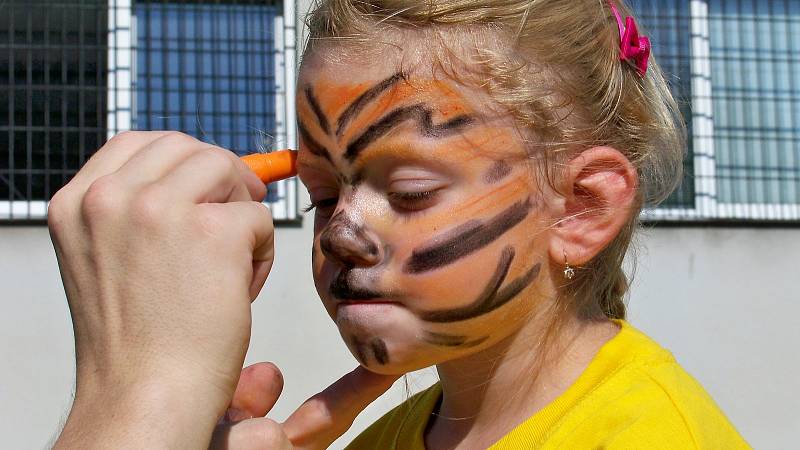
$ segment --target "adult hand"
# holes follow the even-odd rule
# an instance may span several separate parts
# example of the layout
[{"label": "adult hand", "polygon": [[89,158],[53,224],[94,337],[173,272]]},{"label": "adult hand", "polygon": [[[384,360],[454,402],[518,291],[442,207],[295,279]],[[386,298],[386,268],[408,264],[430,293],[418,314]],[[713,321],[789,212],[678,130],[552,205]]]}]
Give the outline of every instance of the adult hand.
[{"label": "adult hand", "polygon": [[76,349],[76,399],[56,448],[159,447],[201,448],[207,446],[219,417],[225,412],[237,383],[250,337],[250,304],[262,287],[273,261],[273,226],[269,210],[259,201],[265,196],[265,185],[232,153],[177,132],[125,132],[113,138],[91,158],[69,184],[55,194],[50,204],[48,221],[72,317]]},{"label": "adult hand", "polygon": [[283,379],[277,368],[269,363],[258,363],[243,370],[228,412],[215,430],[210,448],[217,450],[242,450],[287,449],[318,450],[326,448],[349,429],[357,415],[390,387],[398,377],[375,374],[359,367],[341,378],[326,389],[305,402],[282,424],[264,417],[276,403],[283,386]]}]

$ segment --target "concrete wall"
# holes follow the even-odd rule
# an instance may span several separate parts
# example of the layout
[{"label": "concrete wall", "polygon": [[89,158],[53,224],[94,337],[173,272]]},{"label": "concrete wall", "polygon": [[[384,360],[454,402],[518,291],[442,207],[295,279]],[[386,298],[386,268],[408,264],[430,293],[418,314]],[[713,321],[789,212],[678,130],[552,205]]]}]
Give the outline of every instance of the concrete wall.
[{"label": "concrete wall", "polygon": [[[800,422],[797,374],[800,370],[797,348],[800,343],[800,309],[797,274],[800,251],[800,230],[661,228],[648,231],[642,238],[638,276],[630,306],[632,322],[672,350],[685,367],[700,380],[751,444],[760,449],[792,449]],[[0,362],[0,434],[3,448],[38,448],[45,445],[56,430],[69,404],[73,380],[73,348],[69,316],[49,238],[45,227],[0,227]],[[274,417],[283,419],[301,402],[356,365],[321,306],[313,288],[310,271],[310,221],[301,229],[278,229],[276,265],[265,289],[254,306],[254,328],[248,362],[272,360],[282,368],[286,379],[285,393],[274,410]],[[351,433],[333,447],[338,449],[355,433],[403,398],[405,391],[400,385],[363,414]],[[422,388],[434,380],[430,371],[412,376],[412,384]]]}]

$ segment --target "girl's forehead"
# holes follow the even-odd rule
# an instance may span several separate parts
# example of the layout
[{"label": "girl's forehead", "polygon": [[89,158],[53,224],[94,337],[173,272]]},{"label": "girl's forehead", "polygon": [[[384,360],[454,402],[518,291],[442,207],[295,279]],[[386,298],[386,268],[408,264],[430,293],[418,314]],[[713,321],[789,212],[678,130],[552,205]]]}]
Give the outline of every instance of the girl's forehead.
[{"label": "girl's forehead", "polygon": [[328,117],[340,117],[355,106],[361,106],[377,112],[389,110],[393,105],[404,104],[418,104],[427,106],[434,110],[436,115],[444,119],[464,114],[477,115],[481,108],[471,98],[470,94],[450,80],[423,78],[418,78],[402,72],[390,73],[380,78],[362,79],[348,79],[344,77],[331,77],[320,74],[310,79],[302,80],[298,94],[300,102],[314,108],[319,108],[322,113]]}]

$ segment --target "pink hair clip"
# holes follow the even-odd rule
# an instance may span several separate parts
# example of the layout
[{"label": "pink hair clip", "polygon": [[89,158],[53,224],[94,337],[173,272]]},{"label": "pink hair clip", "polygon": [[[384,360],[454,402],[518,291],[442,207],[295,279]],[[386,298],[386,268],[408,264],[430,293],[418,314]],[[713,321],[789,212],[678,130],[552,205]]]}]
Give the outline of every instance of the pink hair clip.
[{"label": "pink hair clip", "polygon": [[651,51],[651,44],[650,39],[646,36],[639,36],[639,32],[637,26],[633,17],[626,17],[624,25],[618,10],[612,0],[608,0],[609,5],[616,18],[618,24],[621,42],[620,45],[620,60],[623,61],[633,60],[640,75],[644,76],[648,67],[648,62]]}]

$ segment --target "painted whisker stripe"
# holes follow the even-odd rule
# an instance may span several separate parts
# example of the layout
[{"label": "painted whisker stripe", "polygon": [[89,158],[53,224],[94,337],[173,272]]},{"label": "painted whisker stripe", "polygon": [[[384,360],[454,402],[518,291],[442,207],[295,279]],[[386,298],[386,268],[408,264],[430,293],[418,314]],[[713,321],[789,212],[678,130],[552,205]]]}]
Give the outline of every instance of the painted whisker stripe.
[{"label": "painted whisker stripe", "polygon": [[467,336],[455,335],[425,331],[425,334],[422,339],[426,342],[433,345],[447,347],[459,347],[470,348],[479,345],[488,339],[488,336],[484,336],[469,341]]},{"label": "painted whisker stripe", "polygon": [[316,141],[310,134],[307,129],[302,122],[298,121],[297,126],[301,138],[307,146],[309,151],[314,155],[322,157],[331,162],[332,160],[330,153],[327,149]]},{"label": "painted whisker stripe", "polygon": [[505,247],[502,252],[496,270],[482,292],[475,301],[463,307],[445,310],[427,311],[419,314],[420,318],[428,322],[445,323],[467,320],[487,313],[494,309],[494,300],[502,284],[506,278],[511,264],[515,255],[515,250],[511,247]]},{"label": "painted whisker stripe", "polygon": [[434,125],[432,119],[432,110],[421,103],[395,109],[373,124],[357,138],[348,145],[344,155],[345,160],[353,162],[364,149],[402,123],[412,119],[416,121],[420,132],[424,137],[440,138],[457,132],[464,127],[474,122],[474,117],[466,115],[458,116],[438,125]]},{"label": "painted whisker stripe", "polygon": [[345,128],[350,121],[357,116],[359,112],[363,109],[370,103],[378,98],[384,92],[401,80],[406,78],[406,73],[399,72],[380,82],[363,93],[346,108],[339,117],[337,123],[336,135],[341,136]]},{"label": "painted whisker stripe", "polygon": [[404,272],[412,274],[420,273],[436,269],[450,264],[492,243],[527,217],[531,209],[532,199],[528,198],[514,204],[496,216],[485,222],[475,220],[467,222],[437,237],[430,243],[412,251],[412,255],[404,265]]},{"label": "painted whisker stripe", "polygon": [[370,345],[373,355],[375,359],[380,365],[386,365],[389,361],[389,357],[387,348],[385,342],[379,338],[375,338],[370,341]]},{"label": "painted whisker stripe", "polygon": [[496,183],[500,181],[510,174],[512,170],[511,166],[505,161],[500,160],[496,161],[484,175],[484,181],[488,184],[492,184]]},{"label": "painted whisker stripe", "polygon": [[318,101],[314,95],[312,87],[309,86],[305,88],[305,94],[311,108],[317,118],[321,128],[326,134],[330,133],[329,129],[330,129],[328,120],[326,116],[323,112],[320,106]]}]

